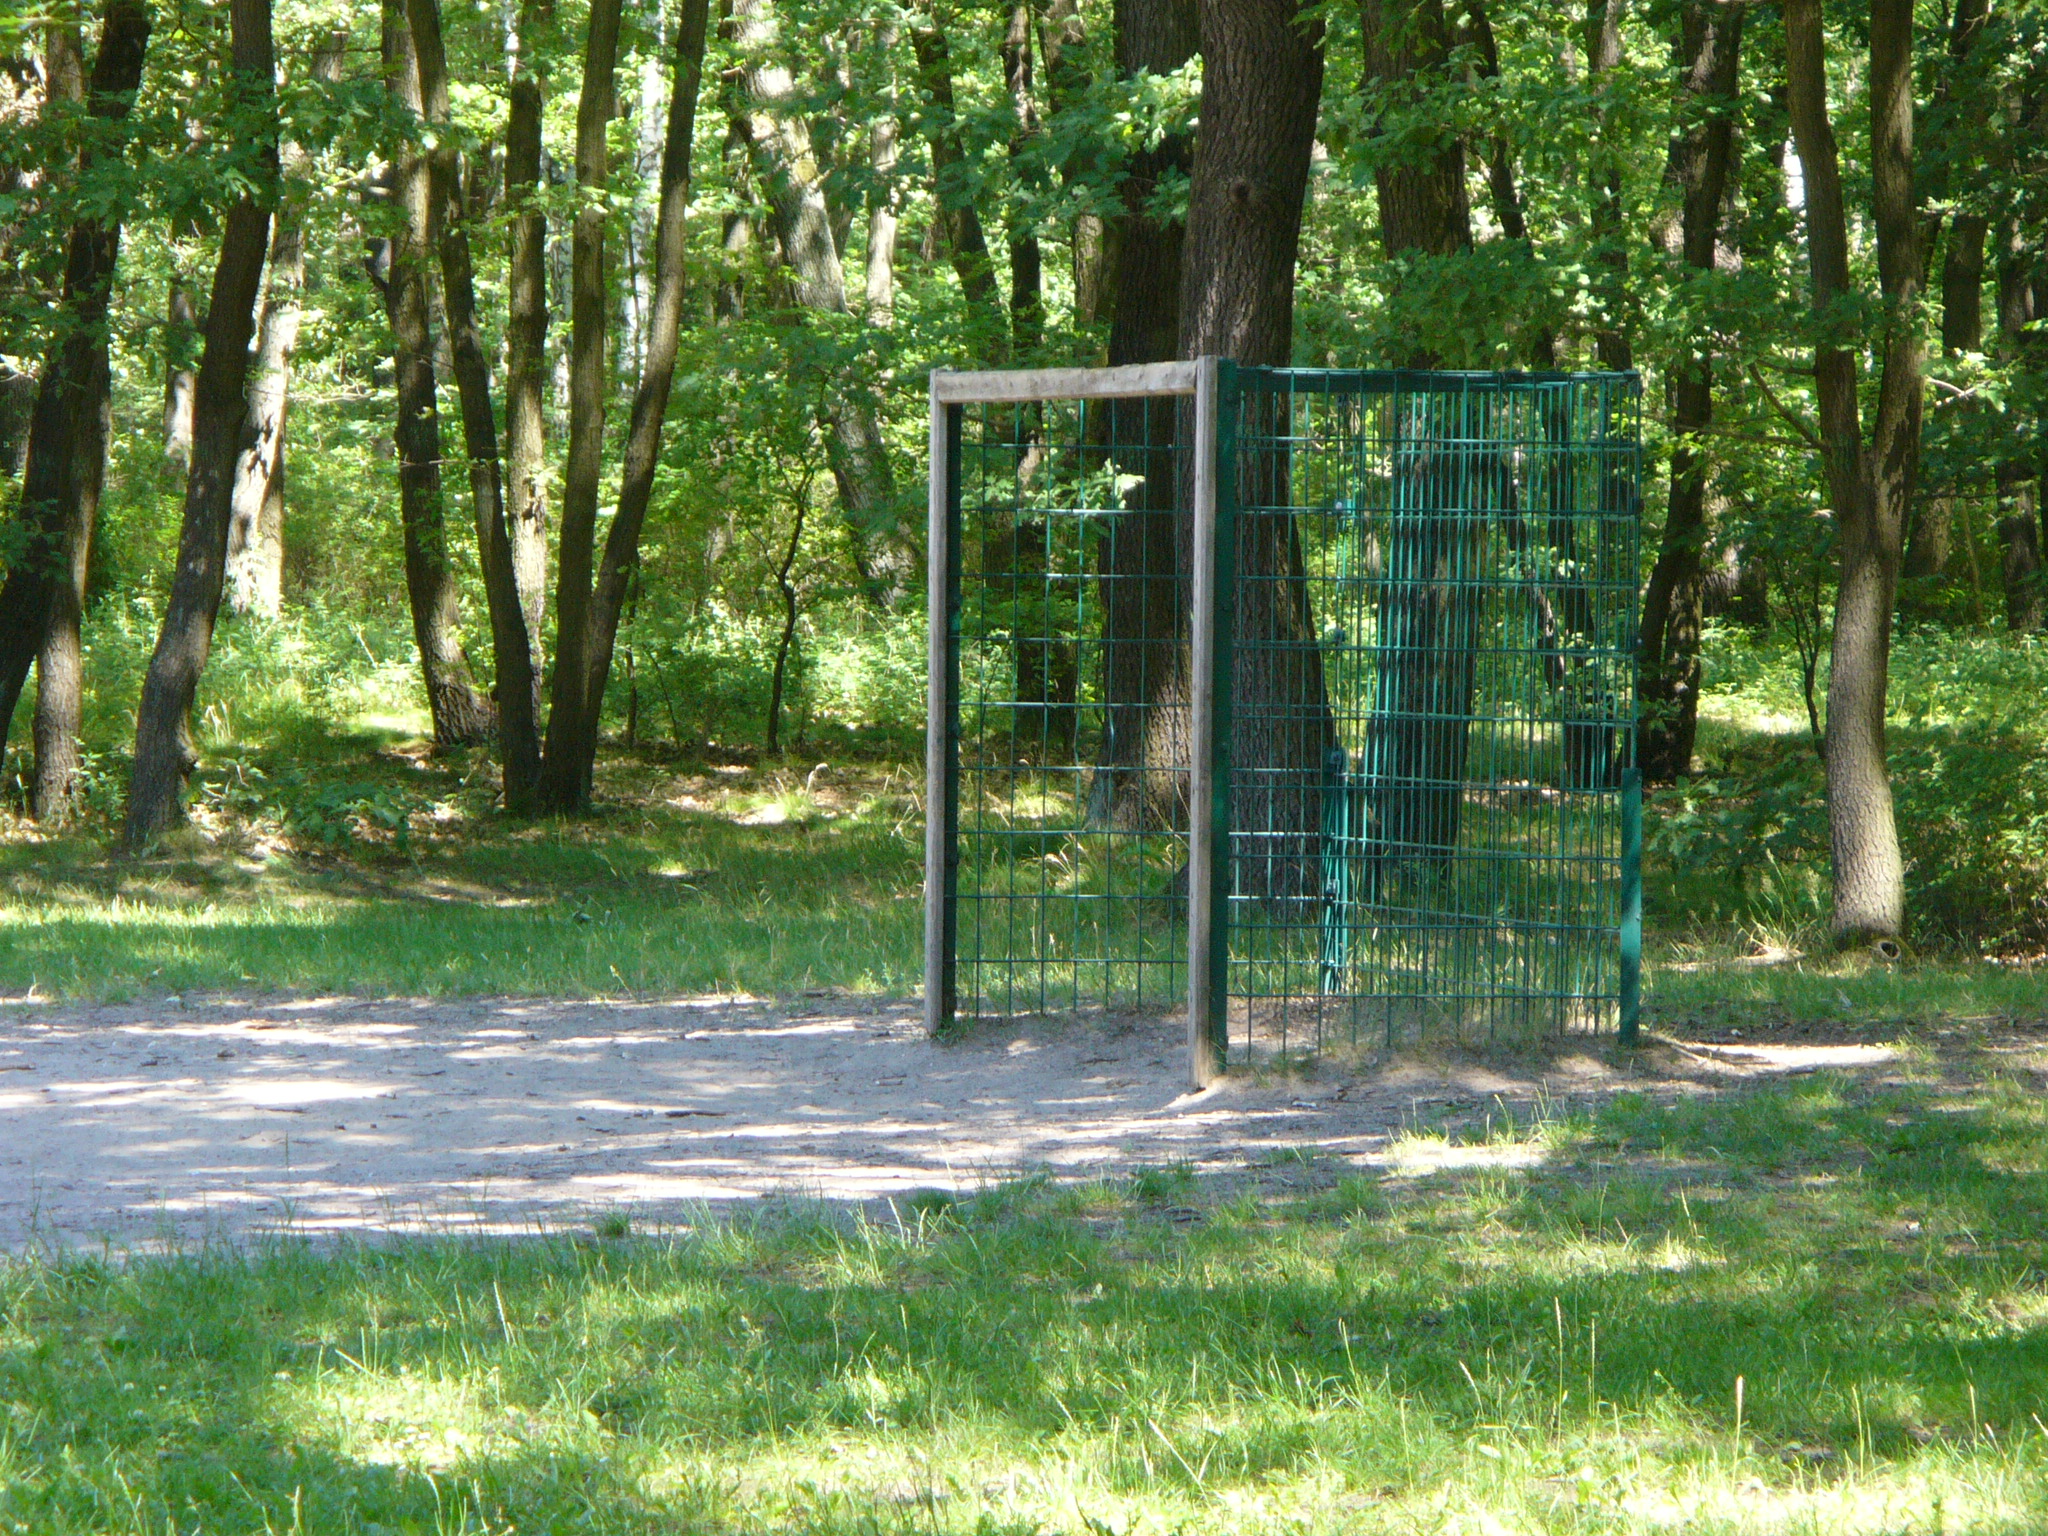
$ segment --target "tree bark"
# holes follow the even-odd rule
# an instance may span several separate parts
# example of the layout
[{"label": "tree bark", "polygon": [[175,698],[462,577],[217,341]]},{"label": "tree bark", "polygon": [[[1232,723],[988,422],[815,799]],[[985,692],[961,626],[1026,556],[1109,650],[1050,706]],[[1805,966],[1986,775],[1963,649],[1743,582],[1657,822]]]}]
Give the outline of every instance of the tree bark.
[{"label": "tree bark", "polygon": [[192,464],[185,495],[177,562],[162,628],[141,692],[125,841],[136,850],[182,819],[181,789],[196,760],[189,734],[189,715],[208,654],[221,596],[234,469],[245,412],[249,353],[278,177],[277,119],[270,0],[231,0],[232,99],[249,104],[257,138],[250,187],[226,215],[210,295],[195,401]]},{"label": "tree bark", "polygon": [[536,679],[506,508],[489,371],[477,318],[473,264],[462,192],[458,151],[451,125],[447,72],[438,0],[408,0],[407,17],[416,60],[423,117],[437,132],[429,160],[429,238],[421,244],[438,246],[450,351],[458,387],[476,536],[492,633],[499,752],[506,809],[516,815],[530,814],[539,808],[540,743],[535,715]]},{"label": "tree bark", "polygon": [[541,780],[543,802],[558,813],[579,809],[588,799],[579,753],[570,746],[584,727],[589,683],[590,627],[596,522],[606,408],[605,192],[608,182],[607,125],[613,109],[621,0],[592,0],[577,115],[576,164],[579,200],[573,227],[569,444],[564,476],[557,570],[555,666]]},{"label": "tree bark", "polygon": [[588,799],[602,707],[624,604],[639,563],[641,534],[660,457],[662,432],[678,353],[686,279],[686,244],[691,160],[708,21],[708,0],[684,0],[676,38],[670,108],[661,166],[653,294],[644,365],[635,395],[623,458],[617,511],[608,534],[592,607],[585,714],[577,742],[584,799]]},{"label": "tree bark", "polygon": [[192,416],[197,379],[192,357],[200,325],[194,311],[190,289],[181,276],[173,276],[167,302],[166,348],[167,353],[163,428],[165,463],[180,475],[189,472],[192,440]]},{"label": "tree bark", "polygon": [[[771,59],[778,45],[774,18],[765,0],[736,0],[733,9],[737,46],[746,62],[745,85],[752,109],[745,132],[791,274],[795,300],[801,311],[848,314],[843,270],[823,184],[797,104],[791,71]],[[919,553],[895,494],[892,471],[873,406],[845,378],[832,379],[825,409],[825,445],[846,525],[853,538],[855,567],[871,600],[891,606],[909,590],[918,567]]]},{"label": "tree bark", "polygon": [[506,455],[509,502],[507,517],[513,573],[526,629],[538,708],[547,566],[547,500],[545,446],[546,335],[550,316],[547,299],[547,220],[539,200],[545,87],[538,36],[552,19],[552,0],[521,0],[507,128],[504,201],[510,214],[506,386]]},{"label": "tree bark", "polygon": [[[83,573],[104,470],[109,373],[107,318],[121,235],[119,211],[111,216],[79,219],[69,233],[60,308],[63,327],[41,371],[29,426],[16,523],[19,539],[0,589],[0,746],[4,746],[29,668],[45,656],[53,669],[39,683],[39,719],[46,695],[54,727],[67,719],[61,752],[74,759],[77,713],[77,613],[83,598]],[[108,0],[90,81],[76,85],[91,116],[112,124],[126,121],[139,82],[151,26],[150,10],[139,0]],[[92,177],[122,154],[121,145],[103,141],[87,149],[67,171]],[[42,807],[44,778],[60,778],[67,793],[70,769],[43,771],[45,746],[39,737],[37,806]]]},{"label": "tree bark", "polygon": [[898,32],[893,22],[879,23],[876,47],[886,73],[877,113],[868,129],[868,155],[873,184],[870,194],[865,267],[865,293],[869,321],[887,327],[893,320],[896,252],[899,222],[899,200],[895,177],[899,151],[899,128],[893,54]]},{"label": "tree bark", "polygon": [[[1891,619],[1901,558],[1904,519],[1916,473],[1921,405],[1921,358],[1914,313],[1920,274],[1912,179],[1911,15],[1910,0],[1873,0],[1871,9],[1870,94],[1874,218],[1885,313],[1876,420],[1867,446],[1859,422],[1855,355],[1828,336],[1816,348],[1816,374],[1828,485],[1840,562],[1827,699],[1826,771],[1834,890],[1833,928],[1839,944],[1898,938],[1905,922],[1903,871],[1887,770],[1884,721]],[[1825,47],[1819,0],[1786,0],[1787,93],[1793,133],[1805,176],[1809,258],[1815,307],[1821,314],[1851,295],[1846,222],[1837,151],[1826,103]]]},{"label": "tree bark", "polygon": [[[1130,827],[1172,825],[1180,815],[1188,730],[1187,623],[1182,586],[1192,539],[1176,526],[1181,493],[1179,444],[1193,421],[1179,401],[1115,401],[1107,413],[1120,471],[1139,477],[1099,554],[1103,585],[1105,729],[1101,765],[1091,787],[1090,821]],[[1116,250],[1107,362],[1112,366],[1167,360],[1179,355],[1185,224],[1153,207],[1163,179],[1188,176],[1195,161],[1191,137],[1176,133],[1132,155],[1119,190],[1122,207],[1109,240]],[[1197,0],[1116,0],[1114,61],[1124,79],[1172,74],[1194,57],[1200,38]]]},{"label": "tree bark", "polygon": [[227,604],[232,612],[276,617],[281,610],[286,432],[291,359],[299,328],[303,279],[303,233],[295,211],[280,205],[272,238],[267,287],[260,316],[243,438],[232,489],[225,579]]},{"label": "tree bark", "polygon": [[[1643,600],[1637,761],[1646,779],[1665,782],[1689,774],[1696,737],[1701,673],[1702,567],[1709,533],[1708,496],[1711,461],[1704,438],[1714,415],[1711,334],[1684,337],[1671,369],[1674,441],[1665,527]],[[1744,12],[1741,0],[1690,0],[1682,15],[1680,43],[1684,105],[1667,157],[1664,188],[1678,200],[1676,230],[1667,218],[1664,245],[1698,279],[1712,275],[1733,157],[1739,45]]]},{"label": "tree bark", "polygon": [[[1252,364],[1284,365],[1290,362],[1295,269],[1323,72],[1323,29],[1319,18],[1292,0],[1199,0],[1204,77],[1182,282],[1182,355],[1218,354]],[[1309,609],[1297,528],[1286,508],[1290,469],[1284,451],[1242,455],[1237,560],[1239,578],[1232,742],[1238,824],[1265,834],[1236,848],[1238,888],[1271,899],[1304,898],[1316,891],[1321,774],[1335,734]]]},{"label": "tree bark", "polygon": [[[1374,174],[1384,252],[1391,262],[1414,256],[1448,256],[1470,248],[1472,237],[1462,140],[1446,127],[1433,142],[1390,148],[1381,122],[1376,116],[1368,130],[1375,142]],[[1413,109],[1428,86],[1427,76],[1443,67],[1450,55],[1451,40],[1441,0],[1360,0],[1360,19],[1364,48],[1364,80],[1381,103]],[[1440,367],[1435,354],[1418,349],[1397,360],[1403,367]]]},{"label": "tree bark", "polygon": [[[484,741],[496,726],[489,703],[475,691],[461,646],[459,594],[447,533],[430,300],[432,247],[431,171],[416,146],[408,144],[397,152],[393,173],[400,223],[391,242],[384,299],[393,334],[397,403],[396,445],[398,453],[408,599],[438,748]],[[383,43],[387,88],[399,111],[417,120],[421,105],[419,70],[403,0],[384,0]]]},{"label": "tree bark", "polygon": [[[281,610],[285,511],[286,435],[291,359],[298,335],[304,275],[303,211],[286,183],[275,218],[244,438],[231,503],[226,581],[231,611],[276,616]],[[309,74],[315,82],[331,84],[339,80],[348,33],[336,30],[314,50]],[[286,144],[279,152],[287,178],[306,158],[297,144]]]}]

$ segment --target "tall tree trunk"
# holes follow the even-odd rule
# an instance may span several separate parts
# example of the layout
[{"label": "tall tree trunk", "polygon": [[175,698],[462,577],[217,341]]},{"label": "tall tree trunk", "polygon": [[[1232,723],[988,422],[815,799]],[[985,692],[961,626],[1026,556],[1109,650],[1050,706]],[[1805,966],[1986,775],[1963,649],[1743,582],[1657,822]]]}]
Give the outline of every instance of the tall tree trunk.
[{"label": "tall tree trunk", "polygon": [[684,0],[677,30],[669,114],[660,173],[660,200],[655,232],[655,274],[644,365],[634,399],[622,464],[618,507],[607,537],[592,607],[588,681],[582,732],[576,740],[584,798],[588,798],[603,702],[624,604],[639,563],[641,534],[660,457],[661,437],[677,358],[686,280],[686,242],[691,160],[708,20],[708,0]]},{"label": "tall tree trunk", "polygon": [[0,475],[10,479],[21,477],[25,470],[29,432],[39,380],[34,372],[0,362]]},{"label": "tall tree trunk", "polygon": [[1595,100],[1594,198],[1592,216],[1593,255],[1602,316],[1594,339],[1601,368],[1618,371],[1634,366],[1628,323],[1628,254],[1623,229],[1621,152],[1615,142],[1608,93],[1622,56],[1621,21],[1628,0],[1589,0],[1586,28],[1588,78]]},{"label": "tall tree trunk", "polygon": [[[281,609],[285,510],[286,432],[291,360],[299,329],[304,273],[304,210],[286,182],[275,217],[244,436],[231,503],[225,592],[231,611],[276,616]],[[312,81],[330,85],[338,81],[348,38],[345,29],[330,33],[313,52],[309,73]],[[281,147],[281,163],[287,179],[302,165],[306,156],[296,143]]]},{"label": "tall tree trunk", "polygon": [[[1284,365],[1290,362],[1295,269],[1323,72],[1323,27],[1318,15],[1291,0],[1199,0],[1204,75],[1182,280],[1182,355],[1217,354],[1253,364]],[[1235,798],[1239,825],[1263,829],[1256,848],[1240,846],[1239,889],[1270,898],[1306,898],[1318,887],[1315,852],[1320,826],[1319,785],[1326,753],[1336,740],[1306,593],[1299,535],[1291,514],[1273,509],[1289,506],[1289,463],[1283,451],[1242,457],[1237,545],[1238,601],[1232,756],[1241,790]]]},{"label": "tall tree trunk", "polygon": [[509,499],[507,521],[514,580],[523,614],[538,708],[547,566],[547,505],[545,443],[546,334],[548,329],[546,213],[539,200],[545,84],[539,35],[552,19],[552,0],[521,0],[506,138],[505,201],[511,218],[508,289],[506,392],[506,452]]},{"label": "tall tree trunk", "polygon": [[194,311],[190,289],[181,274],[172,277],[167,304],[165,397],[163,415],[164,452],[166,465],[181,475],[189,471],[192,440],[192,417],[196,387],[196,371],[193,361],[201,325]]},{"label": "tall tree trunk", "polygon": [[259,322],[244,432],[232,490],[226,566],[226,598],[231,611],[276,617],[281,608],[286,438],[290,361],[299,329],[303,280],[303,234],[297,211],[281,203],[272,236],[266,290]]},{"label": "tall tree trunk", "polygon": [[922,115],[933,172],[937,219],[944,231],[949,254],[988,366],[998,366],[1003,360],[1003,323],[993,266],[976,202],[969,163],[958,125],[949,46],[944,33],[935,26],[913,28],[912,39],[926,101]]},{"label": "tall tree trunk", "polygon": [[[31,419],[16,524],[18,536],[0,593],[0,746],[4,746],[29,668],[46,656],[52,668],[39,685],[57,724],[67,719],[61,753],[74,756],[77,713],[77,614],[83,598],[83,572],[104,471],[107,400],[110,388],[107,317],[121,234],[120,212],[75,222],[67,242],[60,314],[63,327],[42,369]],[[126,121],[138,86],[151,25],[149,7],[138,0],[108,0],[90,81],[75,84],[92,117],[112,124]],[[121,144],[98,139],[68,171],[94,178],[123,153]],[[37,803],[41,814],[43,779],[60,777],[67,792],[70,769],[43,771],[44,744],[39,737]]]},{"label": "tall tree trunk", "polygon": [[407,15],[417,63],[422,113],[437,134],[428,165],[431,243],[438,246],[450,350],[457,382],[468,465],[474,524],[492,631],[499,749],[506,808],[514,814],[530,814],[539,808],[540,743],[535,716],[536,688],[530,640],[518,585],[500,465],[489,369],[477,319],[473,266],[456,144],[450,124],[449,90],[438,0],[408,0]]},{"label": "tall tree trunk", "polygon": [[270,0],[231,0],[232,62],[231,101],[255,107],[244,119],[259,136],[259,184],[249,187],[223,220],[220,252],[212,283],[195,401],[192,464],[185,495],[177,561],[163,625],[142,687],[125,840],[135,850],[182,819],[181,789],[195,762],[188,720],[208,654],[222,591],[233,475],[246,408],[249,344],[255,321],[278,173],[277,120]]},{"label": "tall tree trunk", "polygon": [[[774,17],[765,0],[736,0],[732,13],[752,111],[746,134],[791,273],[795,304],[805,312],[848,314],[843,270],[822,179],[798,105],[791,72],[772,58],[778,46]],[[825,444],[846,525],[853,536],[855,566],[872,600],[893,604],[910,588],[919,558],[896,497],[891,468],[873,405],[847,379],[833,379],[825,409]]]},{"label": "tall tree trunk", "polygon": [[[1091,789],[1090,820],[1127,826],[1170,825],[1178,814],[1188,747],[1187,620],[1182,589],[1190,543],[1174,517],[1181,495],[1179,445],[1192,420],[1178,400],[1114,402],[1107,421],[1122,473],[1140,478],[1124,496],[1125,511],[1102,548],[1105,721],[1102,762]],[[1131,156],[1119,191],[1122,208],[1108,241],[1116,250],[1107,363],[1114,366],[1167,360],[1179,354],[1185,222],[1155,210],[1154,200],[1163,180],[1185,178],[1194,166],[1194,146],[1189,135],[1173,134]],[[1124,80],[1166,76],[1182,68],[1198,49],[1201,25],[1195,0],[1116,0],[1114,59]]]},{"label": "tall tree trunk", "polygon": [[588,798],[579,754],[571,745],[584,727],[589,683],[590,628],[596,521],[607,397],[606,348],[605,197],[609,174],[606,134],[614,103],[621,0],[591,0],[577,119],[576,168],[579,196],[573,227],[569,444],[564,476],[557,570],[555,667],[542,773],[542,801],[557,811],[577,810]]},{"label": "tall tree trunk", "polygon": [[[1854,354],[1834,344],[1816,347],[1816,376],[1829,491],[1840,558],[1827,703],[1826,765],[1834,890],[1833,926],[1838,943],[1897,939],[1905,921],[1903,872],[1887,770],[1884,722],[1891,618],[1917,458],[1921,405],[1921,351],[1913,316],[1920,273],[1912,180],[1911,0],[1872,0],[1870,57],[1873,206],[1885,316],[1876,420],[1868,446],[1861,435]],[[1790,116],[1805,179],[1809,258],[1816,309],[1825,309],[1851,296],[1846,223],[1836,145],[1827,109],[1824,39],[1819,0],[1788,0],[1784,10]]]},{"label": "tall tree trunk", "polygon": [[[1364,753],[1372,788],[1367,810],[1372,839],[1382,852],[1436,871],[1458,841],[1469,733],[1462,720],[1471,715],[1476,678],[1477,595],[1468,580],[1478,520],[1459,513],[1461,499],[1434,445],[1400,455],[1387,564],[1399,579],[1388,584],[1377,613],[1381,643]],[[1473,245],[1463,143],[1447,128],[1436,139],[1389,151],[1381,141],[1374,169],[1383,247],[1389,261],[1457,255]],[[1379,109],[1408,117],[1427,102],[1431,79],[1449,60],[1452,42],[1441,0],[1360,0],[1366,86]],[[1427,443],[1445,434],[1444,401],[1428,392],[1406,398],[1401,434]],[[1423,342],[1393,360],[1406,367],[1439,368],[1443,360]]]},{"label": "tall tree trunk", "polygon": [[[394,340],[397,403],[396,446],[398,450],[407,591],[437,747],[480,742],[489,736],[495,724],[489,703],[474,688],[460,641],[459,592],[447,532],[430,299],[433,243],[430,169],[415,145],[405,145],[392,168],[400,223],[391,242],[384,298]],[[383,48],[387,87],[398,110],[417,119],[421,105],[419,70],[403,0],[383,0]]]},{"label": "tall tree trunk", "polygon": [[899,128],[893,56],[898,30],[892,21],[878,23],[876,49],[886,73],[877,113],[868,128],[868,158],[873,184],[870,191],[865,266],[865,291],[868,319],[874,324],[889,325],[893,318],[896,252],[899,220],[899,196],[895,178],[899,151]]},{"label": "tall tree trunk", "polygon": [[[1657,559],[1645,591],[1641,629],[1639,765],[1649,780],[1670,780],[1689,774],[1696,735],[1701,678],[1702,568],[1708,534],[1708,492],[1711,462],[1704,438],[1713,414],[1711,335],[1682,338],[1672,369],[1674,441],[1666,519]],[[1669,150],[1664,178],[1667,196],[1677,195],[1676,220],[1663,219],[1660,243],[1699,279],[1712,275],[1733,155],[1739,44],[1744,11],[1740,0],[1689,0],[1682,17],[1679,47],[1685,105]]]},{"label": "tall tree trunk", "polygon": [[1032,143],[1041,131],[1033,81],[1033,18],[1030,0],[1013,0],[1000,53],[1014,121],[1008,148],[1014,195],[1005,226],[1011,278],[1010,307],[1013,355],[1020,360],[1032,356],[1043,338],[1042,255],[1038,236],[1022,204],[1026,192]]}]

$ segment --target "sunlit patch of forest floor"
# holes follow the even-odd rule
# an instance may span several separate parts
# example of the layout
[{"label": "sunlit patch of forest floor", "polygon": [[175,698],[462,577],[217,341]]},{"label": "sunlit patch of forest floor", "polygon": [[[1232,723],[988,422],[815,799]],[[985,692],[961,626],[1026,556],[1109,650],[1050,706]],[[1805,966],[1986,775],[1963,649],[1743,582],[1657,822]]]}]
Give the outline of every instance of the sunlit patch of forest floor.
[{"label": "sunlit patch of forest floor", "polygon": [[483,753],[436,756],[405,740],[341,739],[323,757],[231,758],[201,770],[191,824],[141,858],[118,853],[111,819],[52,837],[17,819],[0,829],[0,977],[9,991],[104,998],[251,987],[383,995],[542,994],[575,998],[726,991],[772,994],[822,987],[868,992],[906,992],[921,973],[922,774],[892,763],[799,760],[762,767],[720,759],[685,764],[620,752],[601,760],[591,815],[517,823],[495,811],[496,779]]},{"label": "sunlit patch of forest floor", "polygon": [[2048,1041],[2038,1030],[1959,1027],[1856,1036],[1836,1067],[1688,1095],[1634,1094],[1520,1114],[1423,1117],[1370,1167],[1299,1149],[1228,1179],[1168,1165],[1078,1185],[1037,1178],[858,1209],[771,1201],[752,1214],[639,1231],[625,1215],[523,1242],[421,1237],[379,1246],[271,1241],[155,1256],[43,1253],[0,1264],[0,1529],[42,1532],[180,1530],[933,1533],[1590,1532],[2036,1532],[2048,1526]]},{"label": "sunlit patch of forest floor", "polygon": [[[921,983],[922,767],[887,753],[768,759],[611,751],[599,760],[595,810],[583,817],[516,823],[497,811],[495,772],[483,752],[437,755],[399,732],[295,737],[288,749],[213,751],[196,779],[191,825],[139,858],[118,852],[114,814],[88,814],[74,830],[52,836],[21,815],[0,813],[0,993],[112,1001],[184,993],[315,992],[378,996],[547,996],[574,1000],[724,992],[776,997],[815,990],[905,996]],[[1780,739],[1778,788],[1752,793],[1741,782],[1708,778],[1651,796],[1647,1018],[1676,1027],[2029,1018],[2042,1011],[2043,988],[2025,955],[1978,956],[1954,945],[1930,946],[1909,966],[1879,966],[1827,953],[1823,897],[1785,895],[1812,885],[1815,854],[1785,822],[1819,819],[1806,784],[1808,748]],[[1709,767],[1742,742],[1716,722]],[[1795,807],[1759,833],[1768,793]]]}]

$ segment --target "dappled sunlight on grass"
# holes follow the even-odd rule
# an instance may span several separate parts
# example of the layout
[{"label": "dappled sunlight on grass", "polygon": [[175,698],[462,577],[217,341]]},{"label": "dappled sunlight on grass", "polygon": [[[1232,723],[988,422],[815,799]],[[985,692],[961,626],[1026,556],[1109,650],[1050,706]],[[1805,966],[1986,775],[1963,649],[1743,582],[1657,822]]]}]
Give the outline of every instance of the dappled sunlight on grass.
[{"label": "dappled sunlight on grass", "polygon": [[40,1531],[161,1528],[165,1516],[286,1529],[467,1528],[854,1532],[1851,1531],[2033,1531],[2048,1519],[2048,1310],[2039,1276],[2048,1264],[2048,1109],[2028,1104],[2009,1073],[1964,1074],[1953,1055],[1926,1079],[1826,1073],[1670,1102],[1640,1097],[1415,1129],[1365,1172],[1315,1160],[1283,1171],[1307,1184],[1217,1184],[1174,1166],[1072,1187],[1035,1179],[964,1197],[916,1196],[866,1217],[796,1206],[649,1235],[600,1221],[604,1236],[315,1249],[290,1243],[112,1264],[87,1257],[23,1259],[0,1271],[0,1394],[14,1409],[0,1473],[0,1520]]}]

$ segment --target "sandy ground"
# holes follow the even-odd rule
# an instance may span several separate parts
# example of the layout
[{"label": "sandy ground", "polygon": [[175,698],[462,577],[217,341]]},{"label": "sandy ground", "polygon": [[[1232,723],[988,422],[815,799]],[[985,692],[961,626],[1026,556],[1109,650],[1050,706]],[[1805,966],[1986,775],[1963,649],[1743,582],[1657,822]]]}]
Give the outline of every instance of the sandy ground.
[{"label": "sandy ground", "polygon": [[1201,1094],[1185,1090],[1181,1027],[1173,1022],[1017,1026],[942,1045],[924,1037],[914,1004],[825,999],[775,1003],[728,999],[609,1003],[173,999],[92,1007],[14,999],[0,1006],[0,1246],[151,1246],[260,1232],[539,1231],[622,1210],[655,1225],[774,1195],[872,1202],[919,1187],[964,1190],[1040,1168],[1075,1178],[1182,1161],[1208,1173],[1269,1166],[1284,1149],[1305,1148],[1363,1163],[1383,1161],[1401,1128],[1454,1114],[1638,1087],[1697,1092],[1733,1077],[1881,1060],[1884,1048],[1866,1045],[1698,1046],[1663,1050],[1621,1067],[1569,1050],[1520,1067],[1475,1062],[1399,1063],[1350,1076],[1230,1079]]}]

